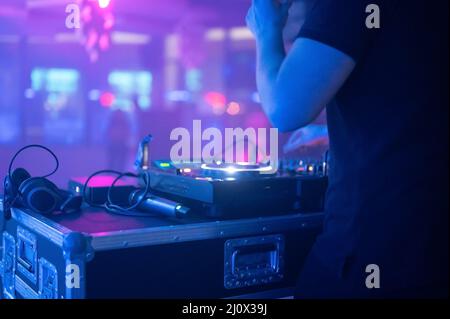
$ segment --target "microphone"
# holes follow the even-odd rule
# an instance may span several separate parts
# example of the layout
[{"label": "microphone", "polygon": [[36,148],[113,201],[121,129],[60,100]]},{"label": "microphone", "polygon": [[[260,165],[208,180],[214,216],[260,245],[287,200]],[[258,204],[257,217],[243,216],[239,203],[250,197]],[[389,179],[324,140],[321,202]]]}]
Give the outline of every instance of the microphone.
[{"label": "microphone", "polygon": [[190,210],[190,208],[186,207],[181,204],[167,199],[152,195],[148,194],[147,195],[141,190],[136,190],[131,193],[129,197],[129,201],[132,206],[141,200],[144,195],[146,197],[142,202],[137,208],[138,210],[151,213],[156,213],[165,216],[170,217],[181,218],[185,217]]}]

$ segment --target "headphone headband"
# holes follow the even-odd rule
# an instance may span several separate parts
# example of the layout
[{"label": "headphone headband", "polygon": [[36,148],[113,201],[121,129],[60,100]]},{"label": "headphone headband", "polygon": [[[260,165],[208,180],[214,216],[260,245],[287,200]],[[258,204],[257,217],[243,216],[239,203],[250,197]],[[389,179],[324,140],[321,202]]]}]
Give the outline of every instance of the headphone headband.
[{"label": "headphone headband", "polygon": [[[72,212],[77,211],[81,207],[82,201],[81,197],[74,196],[69,193],[65,193],[47,178],[55,173],[59,167],[59,160],[53,151],[44,146],[36,144],[32,144],[21,148],[14,155],[9,163],[8,174],[5,179],[4,186],[4,211],[6,219],[11,217],[11,208],[18,204],[22,207],[28,208],[40,214],[48,214],[56,210],[60,210],[64,212]],[[21,153],[30,148],[38,148],[46,151],[52,156],[56,164],[54,169],[48,174],[38,177],[31,177],[29,173],[23,168],[17,168],[13,169],[14,162]]]},{"label": "headphone headband", "polygon": [[19,155],[24,151],[31,148],[37,148],[42,149],[48,152],[54,159],[56,164],[54,170],[48,174],[40,177],[46,178],[52,175],[58,170],[59,166],[59,161],[55,153],[48,148],[42,145],[35,144],[31,144],[24,147],[23,147],[17,151],[11,160],[8,169],[8,175],[11,179],[12,170],[12,167],[15,160],[18,156]]}]

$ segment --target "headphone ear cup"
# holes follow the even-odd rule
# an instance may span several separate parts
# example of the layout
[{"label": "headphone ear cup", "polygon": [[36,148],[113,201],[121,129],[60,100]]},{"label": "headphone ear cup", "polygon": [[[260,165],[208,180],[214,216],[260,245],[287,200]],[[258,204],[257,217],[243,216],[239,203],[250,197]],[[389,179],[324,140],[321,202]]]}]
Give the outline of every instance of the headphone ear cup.
[{"label": "headphone ear cup", "polygon": [[31,175],[25,169],[21,168],[17,168],[12,172],[11,176],[7,182],[9,185],[9,191],[10,191],[12,196],[18,195],[17,194],[17,193],[22,183],[27,180],[31,178]]},{"label": "headphone ear cup", "polygon": [[17,194],[17,188],[13,183],[10,177],[7,174],[4,179],[4,199],[5,201],[12,200]]},{"label": "headphone ear cup", "polygon": [[58,207],[62,212],[67,214],[76,212],[80,210],[82,205],[83,200],[82,196],[76,196],[67,190],[57,189],[57,192],[60,197],[61,201],[58,205]]},{"label": "headphone ear cup", "polygon": [[43,214],[49,214],[56,210],[60,201],[59,195],[57,192],[57,188],[55,184],[44,178],[38,177],[33,177],[26,180],[21,184],[19,188],[19,192],[21,195],[23,203],[29,208],[38,213]]},{"label": "headphone ear cup", "polygon": [[67,214],[78,212],[81,208],[83,200],[82,196],[70,196],[66,198],[66,199],[61,205],[60,210]]}]

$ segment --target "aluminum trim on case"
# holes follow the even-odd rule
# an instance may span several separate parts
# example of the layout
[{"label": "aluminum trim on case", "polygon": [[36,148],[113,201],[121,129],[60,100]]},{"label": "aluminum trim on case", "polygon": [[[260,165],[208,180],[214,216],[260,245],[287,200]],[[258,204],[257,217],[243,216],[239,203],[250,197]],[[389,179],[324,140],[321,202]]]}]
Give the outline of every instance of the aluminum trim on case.
[{"label": "aluminum trim on case", "polygon": [[154,245],[166,244],[180,242],[196,241],[200,240],[255,235],[263,233],[269,234],[289,230],[315,228],[321,225],[323,213],[317,213],[315,214],[299,214],[262,218],[239,220],[218,221],[184,225],[155,227],[136,230],[105,232],[91,234],[92,238],[92,247],[97,251]]},{"label": "aluminum trim on case", "polygon": [[[95,252],[90,243],[91,237],[85,234],[76,232],[71,233],[66,235],[64,239],[63,250],[63,255],[65,260],[66,282],[65,297],[69,299],[81,299],[85,297],[86,291],[86,270],[85,264],[94,258]],[[77,271],[78,283],[72,281],[72,275],[74,275]]]},{"label": "aluminum trim on case", "polygon": [[[59,284],[58,272],[55,266],[43,257],[42,256],[39,260],[39,289],[38,293],[39,299],[58,299],[58,282]],[[53,282],[53,287],[47,286]],[[52,281],[47,280],[50,278]]]},{"label": "aluminum trim on case", "polygon": [[39,234],[47,238],[52,242],[58,246],[62,247],[64,239],[64,235],[71,232],[70,230],[48,219],[41,215],[35,214],[29,211],[25,212],[16,208],[12,208],[12,217],[14,220],[30,229],[32,229]]},{"label": "aluminum trim on case", "polygon": [[[86,274],[85,263],[84,259],[77,258],[73,259],[66,259],[66,279],[65,298],[70,299],[84,299],[86,296]],[[69,274],[67,271],[69,265],[78,267],[80,279],[79,277],[79,287],[70,287],[67,282],[67,277]]]},{"label": "aluminum trim on case", "polygon": [[25,299],[39,299],[38,294],[20,278],[17,276],[15,276],[15,289],[17,293]]},{"label": "aluminum trim on case", "polygon": [[5,227],[5,222],[3,205],[3,199],[0,199],[0,213],[1,211],[0,218],[0,232],[3,232]]},{"label": "aluminum trim on case", "polygon": [[[16,242],[13,236],[8,233],[5,230],[2,237],[3,247],[3,274],[2,278],[3,289],[2,289],[4,296],[8,299],[15,299],[15,283],[16,259]],[[9,260],[7,253],[11,258]]]}]

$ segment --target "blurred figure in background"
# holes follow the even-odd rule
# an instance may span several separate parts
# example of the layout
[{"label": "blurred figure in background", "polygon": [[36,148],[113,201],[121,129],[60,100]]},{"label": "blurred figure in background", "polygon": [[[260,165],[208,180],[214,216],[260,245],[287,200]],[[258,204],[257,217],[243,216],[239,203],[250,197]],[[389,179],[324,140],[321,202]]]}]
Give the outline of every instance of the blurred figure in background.
[{"label": "blurred figure in background", "polygon": [[116,110],[111,115],[106,134],[107,140],[108,165],[110,169],[121,171],[126,170],[130,153],[132,150],[131,146],[132,136],[132,127],[126,113],[120,110]]}]

